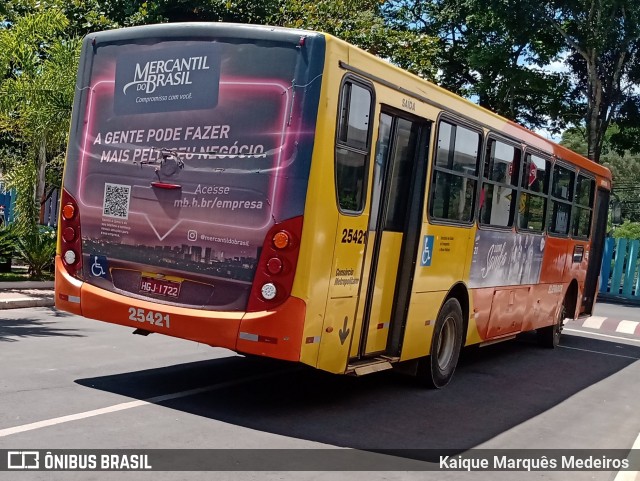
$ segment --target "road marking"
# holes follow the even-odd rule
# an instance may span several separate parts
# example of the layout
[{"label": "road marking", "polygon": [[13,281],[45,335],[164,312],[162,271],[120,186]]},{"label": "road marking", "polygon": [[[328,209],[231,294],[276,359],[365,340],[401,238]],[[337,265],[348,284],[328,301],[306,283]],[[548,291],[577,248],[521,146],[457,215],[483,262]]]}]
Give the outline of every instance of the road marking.
[{"label": "road marking", "polygon": [[640,358],[636,357],[623,355],[619,354],[609,353],[599,351],[580,348],[565,346],[560,345],[559,347],[561,348],[580,351],[600,354],[609,356],[625,358],[629,359],[640,360]]},{"label": "road marking", "polygon": [[[640,472],[636,471],[619,471],[615,477],[614,481],[637,481],[640,477]],[[640,433],[634,443],[631,449],[634,450],[640,450]]]},{"label": "road marking", "polygon": [[637,327],[640,323],[636,321],[622,320],[619,324],[616,329],[617,332],[629,334],[634,334]]},{"label": "road marking", "polygon": [[283,370],[229,381],[214,385],[169,394],[161,395],[146,399],[122,403],[98,409],[44,420],[18,426],[2,429],[0,429],[0,437],[5,437],[15,434],[60,424],[125,410],[147,405],[158,404],[167,401],[186,397],[216,390],[258,380],[262,380],[274,376],[288,373],[297,370],[295,367]]},{"label": "road marking", "polygon": [[596,316],[592,316],[588,318],[583,322],[582,327],[585,327],[593,329],[599,329],[607,318],[605,317]]},{"label": "road marking", "polygon": [[636,343],[640,343],[640,339],[629,338],[625,337],[603,334],[596,332],[587,331],[578,329],[568,328],[563,328],[563,332],[573,332],[587,334],[601,337],[621,340],[628,341]]}]

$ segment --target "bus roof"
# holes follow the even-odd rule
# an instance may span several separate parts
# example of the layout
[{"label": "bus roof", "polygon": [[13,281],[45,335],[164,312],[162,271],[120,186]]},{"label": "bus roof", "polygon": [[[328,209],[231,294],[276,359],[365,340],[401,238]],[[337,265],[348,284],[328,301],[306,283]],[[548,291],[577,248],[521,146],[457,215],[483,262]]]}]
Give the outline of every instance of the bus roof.
[{"label": "bus roof", "polygon": [[255,40],[292,41],[298,42],[300,37],[319,36],[327,35],[314,31],[280,27],[233,23],[213,22],[185,22],[178,23],[145,25],[106,30],[88,34],[85,38],[85,42],[105,42],[114,43],[131,40],[144,39],[154,36],[161,38],[174,38],[179,39],[195,37],[210,37],[214,35],[221,38],[240,38],[247,37]]}]

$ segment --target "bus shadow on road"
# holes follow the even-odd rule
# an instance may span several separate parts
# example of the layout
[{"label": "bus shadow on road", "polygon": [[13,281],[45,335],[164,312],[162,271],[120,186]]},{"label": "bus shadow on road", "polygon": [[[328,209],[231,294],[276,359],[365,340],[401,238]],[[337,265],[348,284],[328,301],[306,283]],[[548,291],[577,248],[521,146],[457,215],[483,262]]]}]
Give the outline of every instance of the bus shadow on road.
[{"label": "bus shadow on road", "polygon": [[85,337],[85,335],[81,334],[75,329],[60,328],[58,324],[54,321],[38,318],[5,319],[0,320],[0,342],[16,342],[22,339],[37,337]]},{"label": "bus shadow on road", "polygon": [[562,348],[552,351],[536,347],[534,337],[524,335],[517,340],[465,352],[451,384],[442,390],[434,391],[421,388],[410,378],[389,371],[358,378],[332,375],[286,363],[233,357],[95,378],[78,380],[78,384],[140,399],[213,385],[213,390],[161,402],[163,406],[196,415],[266,432],[344,447],[368,450],[401,449],[424,449],[462,451],[472,448],[546,411],[578,392],[609,377],[640,359],[640,347],[565,335]]}]

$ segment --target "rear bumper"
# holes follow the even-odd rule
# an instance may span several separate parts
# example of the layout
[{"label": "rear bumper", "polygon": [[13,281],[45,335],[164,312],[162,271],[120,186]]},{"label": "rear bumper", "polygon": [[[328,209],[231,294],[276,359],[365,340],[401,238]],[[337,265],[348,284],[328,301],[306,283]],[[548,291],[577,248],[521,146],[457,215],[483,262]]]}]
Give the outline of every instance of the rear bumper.
[{"label": "rear bumper", "polygon": [[304,301],[292,296],[274,310],[250,313],[210,311],[172,306],[131,298],[124,295],[104,290],[71,277],[64,267],[60,256],[56,256],[55,297],[56,308],[89,318],[163,334],[245,353],[299,362],[306,308]]}]

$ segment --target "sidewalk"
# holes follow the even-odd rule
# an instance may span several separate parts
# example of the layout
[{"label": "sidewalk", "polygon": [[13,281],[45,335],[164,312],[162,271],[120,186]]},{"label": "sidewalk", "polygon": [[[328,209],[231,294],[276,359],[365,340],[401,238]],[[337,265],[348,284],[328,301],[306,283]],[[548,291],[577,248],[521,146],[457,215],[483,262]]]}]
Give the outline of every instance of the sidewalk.
[{"label": "sidewalk", "polygon": [[7,309],[34,307],[49,307],[54,305],[54,298],[53,281],[40,282],[30,281],[22,282],[0,282],[0,310]]}]

